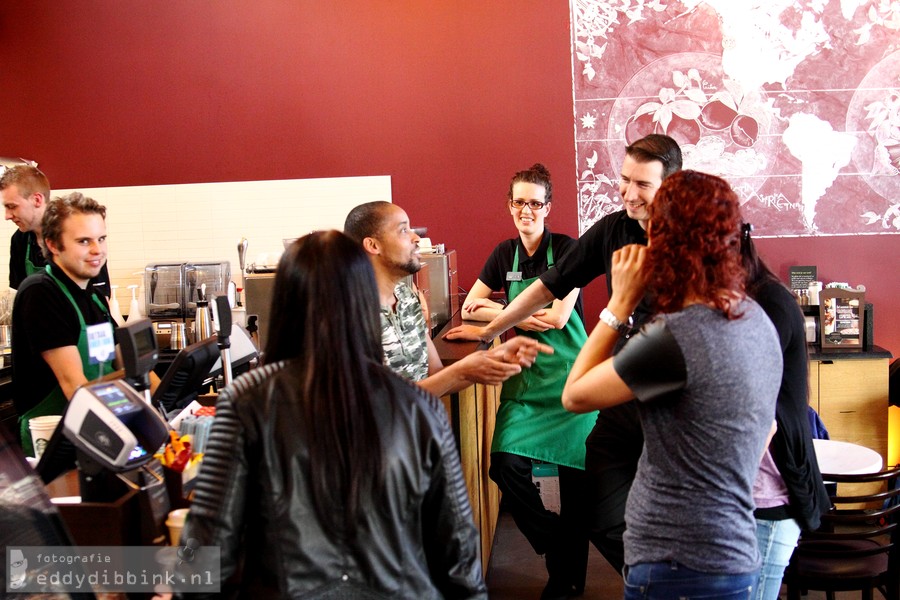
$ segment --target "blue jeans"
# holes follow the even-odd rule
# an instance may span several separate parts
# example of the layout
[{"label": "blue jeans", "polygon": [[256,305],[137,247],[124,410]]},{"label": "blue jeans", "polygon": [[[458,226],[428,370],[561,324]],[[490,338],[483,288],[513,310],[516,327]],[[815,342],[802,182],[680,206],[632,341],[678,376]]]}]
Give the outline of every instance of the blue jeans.
[{"label": "blue jeans", "polygon": [[625,567],[624,600],[690,600],[705,599],[728,600],[748,600],[753,597],[758,576],[758,571],[740,574],[728,574],[706,573],[690,569],[676,562],[642,563]]},{"label": "blue jeans", "polygon": [[785,569],[789,562],[800,535],[800,527],[794,519],[776,520],[765,520],[757,519],[757,537],[762,563],[757,591],[756,600],[778,600],[782,580]]}]

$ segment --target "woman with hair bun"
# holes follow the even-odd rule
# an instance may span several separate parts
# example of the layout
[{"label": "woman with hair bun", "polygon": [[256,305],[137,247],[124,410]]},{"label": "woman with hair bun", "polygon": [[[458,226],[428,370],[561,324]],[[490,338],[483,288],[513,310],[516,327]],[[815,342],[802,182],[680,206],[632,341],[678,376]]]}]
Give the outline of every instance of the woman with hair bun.
[{"label": "woman with hair bun", "polygon": [[[612,297],[571,371],[562,398],[567,409],[577,412],[601,409],[636,398],[645,439],[637,474],[627,500],[625,543],[625,598],[661,599],[690,598],[749,598],[756,587],[760,562],[752,490],[763,452],[773,431],[776,399],[781,382],[782,355],[776,331],[761,307],[747,295],[740,251],[741,219],[737,195],[722,178],[693,171],[681,171],[664,180],[649,210],[649,246],[626,246],[613,254]],[[613,357],[612,351],[630,314],[647,292],[657,315]]]},{"label": "woman with hair bun", "polygon": [[[491,449],[490,475],[503,493],[503,503],[536,552],[545,555],[549,578],[541,600],[570,597],[583,592],[587,562],[588,538],[583,513],[586,494],[584,487],[585,440],[594,425],[595,414],[574,415],[562,409],[560,399],[567,372],[586,338],[580,289],[575,289],[562,300],[556,300],[516,325],[516,334],[533,338],[554,348],[554,354],[539,354],[534,366],[504,382]],[[510,183],[506,204],[519,236],[500,243],[491,254],[463,304],[463,319],[490,321],[503,309],[503,305],[490,299],[492,292],[504,291],[507,303],[511,301],[572,248],[577,242],[568,236],[550,231],[545,222],[551,210],[552,186],[548,170],[541,163],[516,173]],[[545,507],[532,480],[532,467],[535,460],[558,465],[562,514],[556,514]]]}]

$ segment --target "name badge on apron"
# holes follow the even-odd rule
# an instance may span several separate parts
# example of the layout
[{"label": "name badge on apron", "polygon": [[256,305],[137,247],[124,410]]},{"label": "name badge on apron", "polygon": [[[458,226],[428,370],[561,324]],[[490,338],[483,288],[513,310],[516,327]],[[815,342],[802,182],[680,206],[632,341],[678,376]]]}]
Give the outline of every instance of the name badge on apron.
[{"label": "name badge on apron", "polygon": [[115,350],[114,334],[111,324],[107,322],[94,325],[87,326],[85,331],[87,336],[89,357],[91,363],[96,364],[109,361],[114,354]]},{"label": "name badge on apron", "polygon": [[519,271],[509,271],[506,275],[506,281],[515,282],[522,281],[522,273]]}]

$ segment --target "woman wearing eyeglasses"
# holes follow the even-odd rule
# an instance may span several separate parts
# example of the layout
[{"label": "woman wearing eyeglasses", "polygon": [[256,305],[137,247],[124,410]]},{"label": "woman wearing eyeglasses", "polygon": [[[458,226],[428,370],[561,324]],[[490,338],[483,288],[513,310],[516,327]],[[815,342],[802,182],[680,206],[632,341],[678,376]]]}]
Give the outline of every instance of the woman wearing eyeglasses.
[{"label": "woman wearing eyeglasses", "polygon": [[[582,488],[585,452],[584,442],[596,421],[596,414],[575,415],[563,410],[560,399],[568,371],[587,336],[583,323],[580,289],[575,289],[563,299],[555,301],[518,324],[515,333],[534,338],[553,347],[554,354],[540,356],[532,367],[504,383],[491,450],[490,476],[502,491],[504,505],[538,554],[545,554],[549,579],[541,599],[566,598],[583,591],[588,547],[586,529],[581,518],[585,493]],[[506,202],[519,236],[500,243],[491,254],[463,304],[462,317],[469,320],[490,321],[503,309],[503,305],[490,299],[492,292],[505,292],[507,302],[511,301],[574,246],[575,240],[563,234],[551,233],[544,222],[551,211],[552,187],[549,171],[540,163],[516,173],[510,183]],[[561,501],[561,516],[546,509],[532,480],[532,463],[536,460],[558,465]]]}]

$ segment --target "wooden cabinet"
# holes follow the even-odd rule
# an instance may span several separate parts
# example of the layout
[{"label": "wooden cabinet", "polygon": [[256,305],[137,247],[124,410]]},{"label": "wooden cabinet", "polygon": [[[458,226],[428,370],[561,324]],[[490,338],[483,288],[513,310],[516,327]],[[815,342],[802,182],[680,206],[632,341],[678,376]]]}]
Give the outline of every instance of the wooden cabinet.
[{"label": "wooden cabinet", "polygon": [[474,384],[455,394],[444,396],[442,400],[449,413],[459,447],[461,465],[475,524],[480,534],[482,567],[485,574],[488,566],[499,512],[500,492],[495,483],[489,479],[490,450],[500,399],[500,386]]},{"label": "wooden cabinet", "polygon": [[888,441],[888,378],[890,353],[883,357],[879,353],[829,356],[823,352],[811,356],[809,377],[810,381],[810,404],[819,414],[832,439],[863,445],[876,451],[887,461]]},{"label": "wooden cabinet", "polygon": [[[498,487],[489,477],[490,450],[500,399],[501,386],[473,384],[458,392],[441,398],[448,412],[460,453],[461,466],[473,514],[474,523],[480,534],[482,567],[485,574],[488,566],[499,512],[500,494]],[[475,342],[449,342],[442,339],[442,334],[451,328],[462,323],[458,312],[433,340],[442,362],[446,366],[463,358],[474,351],[489,347]]]}]

